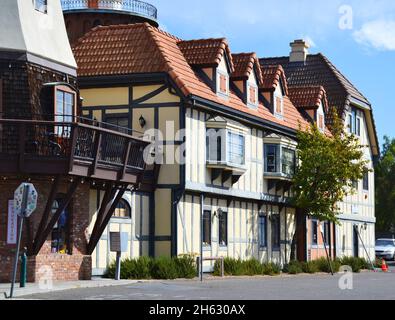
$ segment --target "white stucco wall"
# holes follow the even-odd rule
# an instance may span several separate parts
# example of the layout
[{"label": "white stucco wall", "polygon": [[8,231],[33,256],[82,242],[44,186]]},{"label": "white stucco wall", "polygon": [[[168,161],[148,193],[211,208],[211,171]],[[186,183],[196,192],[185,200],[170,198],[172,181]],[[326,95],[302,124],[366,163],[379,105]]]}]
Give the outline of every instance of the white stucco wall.
[{"label": "white stucco wall", "polygon": [[34,55],[68,67],[75,68],[77,67],[68,39],[61,6],[60,0],[48,0],[47,14],[35,10],[33,1],[29,0],[2,0],[2,9],[0,13],[1,28],[0,29],[0,50],[27,52]]}]

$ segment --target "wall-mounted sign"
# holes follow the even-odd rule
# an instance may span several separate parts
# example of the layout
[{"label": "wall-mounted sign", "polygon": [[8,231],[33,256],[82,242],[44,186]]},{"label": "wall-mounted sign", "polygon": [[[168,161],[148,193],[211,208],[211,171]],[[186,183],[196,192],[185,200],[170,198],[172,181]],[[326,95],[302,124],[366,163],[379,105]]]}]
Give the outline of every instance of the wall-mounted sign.
[{"label": "wall-mounted sign", "polygon": [[15,245],[17,242],[17,223],[18,217],[15,210],[14,209],[14,200],[9,200],[8,203],[8,214],[7,235],[7,244],[11,245]]}]

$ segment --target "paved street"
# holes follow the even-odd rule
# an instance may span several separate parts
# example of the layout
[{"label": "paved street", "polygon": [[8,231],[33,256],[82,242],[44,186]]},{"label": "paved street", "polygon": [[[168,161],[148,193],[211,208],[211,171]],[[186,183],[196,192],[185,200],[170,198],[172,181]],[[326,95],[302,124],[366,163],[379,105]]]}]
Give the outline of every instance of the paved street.
[{"label": "paved street", "polygon": [[364,272],[360,274],[353,274],[353,290],[340,290],[339,281],[343,275],[305,275],[291,276],[285,275],[278,277],[267,277],[215,279],[211,278],[201,283],[196,280],[188,281],[183,280],[143,282],[134,284],[101,288],[87,288],[32,295],[23,297],[25,299],[86,300],[207,300],[238,300],[249,299],[253,300],[314,299],[352,300],[357,299],[395,299],[395,269],[393,264],[390,273],[386,274],[379,272]]}]

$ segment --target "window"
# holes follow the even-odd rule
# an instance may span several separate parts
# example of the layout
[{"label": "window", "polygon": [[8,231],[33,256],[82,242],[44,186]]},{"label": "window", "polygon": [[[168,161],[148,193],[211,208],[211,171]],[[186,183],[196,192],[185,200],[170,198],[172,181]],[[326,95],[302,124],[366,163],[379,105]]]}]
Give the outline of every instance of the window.
[{"label": "window", "polygon": [[228,131],[227,140],[228,138],[227,145],[227,158],[228,162],[233,163],[231,164],[244,165],[245,163],[245,158],[244,154],[245,148],[245,137],[242,135],[238,134]]},{"label": "window", "polygon": [[280,215],[278,214],[276,214],[271,216],[271,233],[272,249],[275,250],[279,250],[280,248]]},{"label": "window", "polygon": [[47,13],[47,0],[34,0],[34,6],[35,10],[39,11],[43,13]]},{"label": "window", "polygon": [[207,129],[206,136],[206,152],[207,160],[213,162],[222,162],[222,130],[218,129]]},{"label": "window", "polygon": [[[63,89],[56,89],[56,95],[55,112],[54,110],[55,116],[55,122],[71,123],[74,121],[75,111],[75,92],[65,88]],[[61,126],[55,126],[55,134],[62,137],[69,137],[70,133],[70,127],[69,129],[66,124]]]},{"label": "window", "polygon": [[358,181],[357,180],[353,180],[352,183],[352,187],[356,190],[358,190],[359,186]]},{"label": "window", "polygon": [[265,145],[265,171],[269,173],[274,173],[279,171],[277,165],[277,161],[279,157],[279,145]]},{"label": "window", "polygon": [[210,246],[211,244],[211,211],[205,210],[203,214],[203,245],[206,246]]},{"label": "window", "polygon": [[295,173],[296,159],[296,155],[295,150],[284,147],[280,145],[274,144],[265,144],[265,173],[277,173],[282,174],[288,177],[293,175]]},{"label": "window", "polygon": [[256,86],[252,85],[248,85],[249,90],[248,91],[248,104],[255,106],[259,105],[258,104],[258,90]]},{"label": "window", "polygon": [[295,172],[295,151],[290,149],[284,148],[282,150],[282,173],[288,176],[292,176]]},{"label": "window", "polygon": [[365,172],[363,176],[363,190],[368,191],[369,189],[369,172]]},{"label": "window", "polygon": [[[69,250],[68,222],[68,208],[61,213],[61,214],[52,231],[51,240],[51,252],[54,253],[66,254],[70,253]],[[52,215],[56,214],[57,210],[59,209],[62,198],[58,198],[58,199],[54,201],[51,211]]]},{"label": "window", "polygon": [[112,116],[106,118],[106,123],[110,124],[109,129],[119,131],[119,132],[128,134],[130,133],[129,128],[129,121],[128,116]]},{"label": "window", "polygon": [[263,248],[267,247],[267,217],[264,215],[260,215],[258,219],[259,229],[259,245],[262,249]]},{"label": "window", "polygon": [[324,239],[325,245],[327,245],[328,247],[330,240],[330,223],[326,221],[327,222],[323,222]]},{"label": "window", "polygon": [[219,245],[222,246],[227,246],[228,242],[228,235],[227,216],[227,212],[221,211],[219,213]]},{"label": "window", "polygon": [[359,136],[361,135],[361,118],[357,117],[357,110],[356,108],[352,108],[351,112],[348,117],[348,119],[349,133],[352,134]]},{"label": "window", "polygon": [[311,224],[312,230],[312,245],[318,245],[318,221],[316,220],[312,220]]},{"label": "window", "polygon": [[130,206],[126,200],[122,199],[121,199],[118,204],[114,212],[113,217],[131,219],[131,210]]},{"label": "window", "polygon": [[218,71],[217,74],[217,83],[218,81],[217,87],[217,91],[219,94],[228,96],[229,92],[229,76],[226,74]]}]

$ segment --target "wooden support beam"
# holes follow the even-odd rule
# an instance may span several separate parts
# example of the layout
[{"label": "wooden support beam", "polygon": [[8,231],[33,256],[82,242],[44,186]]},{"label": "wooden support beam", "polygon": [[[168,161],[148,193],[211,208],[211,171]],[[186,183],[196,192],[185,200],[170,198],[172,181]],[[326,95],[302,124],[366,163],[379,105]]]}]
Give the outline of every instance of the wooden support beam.
[{"label": "wooden support beam", "polygon": [[[61,178],[60,176],[56,176],[56,177],[53,183],[52,182],[52,186],[42,217],[34,239],[34,243],[37,243],[38,239],[38,238],[42,233],[47,224],[52,208],[53,204],[56,199],[57,194],[59,189]],[[30,249],[32,250],[28,250],[28,254],[29,256],[34,254],[34,247]]]},{"label": "wooden support beam", "polygon": [[89,171],[89,175],[91,176],[95,175],[100,155],[100,150],[102,139],[102,132],[95,132],[98,133],[98,137],[95,140],[93,153],[94,159],[91,167]]},{"label": "wooden support beam", "polygon": [[128,140],[125,144],[124,150],[123,161],[123,167],[118,176],[118,180],[123,180],[125,176],[127,168],[129,158],[131,149],[131,140]]},{"label": "wooden support beam", "polygon": [[44,230],[41,234],[38,234],[38,237],[37,242],[36,240],[34,244],[33,251],[34,255],[37,255],[41,249],[47,238],[53,229],[55,225],[59,219],[62,212],[66,209],[70,202],[74,194],[82,179],[81,177],[76,177],[69,188],[65,198],[64,198],[56,212],[52,217]]},{"label": "wooden support beam", "polygon": [[91,237],[87,247],[87,254],[90,255],[92,254],[105,229],[107,226],[115,210],[127,189],[127,186],[123,186],[119,191],[111,205],[105,214],[103,220],[98,228],[98,231],[95,237]]},{"label": "wooden support beam", "polygon": [[[115,196],[116,188],[113,187],[112,183],[107,183],[106,190],[102,201],[100,207],[99,212],[98,210],[96,221],[93,230],[91,234],[91,239],[97,237],[101,224],[106,213],[109,209],[112,201]],[[90,249],[88,244],[88,251]]]}]

